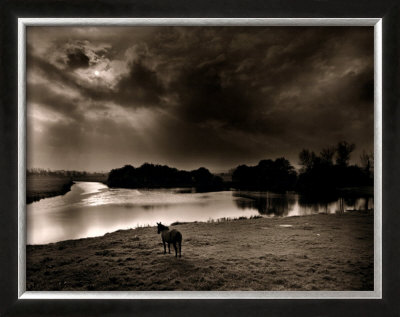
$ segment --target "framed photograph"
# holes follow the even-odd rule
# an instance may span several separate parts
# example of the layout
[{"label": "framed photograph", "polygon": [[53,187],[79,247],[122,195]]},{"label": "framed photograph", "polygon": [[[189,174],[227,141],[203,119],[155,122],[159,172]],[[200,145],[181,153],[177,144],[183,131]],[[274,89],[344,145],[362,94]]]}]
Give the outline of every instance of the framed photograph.
[{"label": "framed photograph", "polygon": [[[399,277],[395,269],[398,265],[397,198],[398,117],[396,111],[399,70],[398,47],[398,8],[372,2],[367,8],[357,4],[344,16],[333,7],[315,5],[316,12],[308,15],[297,5],[275,7],[267,3],[256,10],[233,5],[231,14],[200,18],[174,11],[141,8],[140,3],[82,5],[78,7],[49,1],[46,18],[24,2],[5,5],[2,32],[2,95],[4,131],[2,141],[5,176],[1,183],[3,204],[2,265],[1,314],[13,316],[74,315],[154,315],[161,313],[221,314],[292,315],[294,309],[300,314],[325,315],[396,315]],[[136,8],[129,17],[124,13]]]}]

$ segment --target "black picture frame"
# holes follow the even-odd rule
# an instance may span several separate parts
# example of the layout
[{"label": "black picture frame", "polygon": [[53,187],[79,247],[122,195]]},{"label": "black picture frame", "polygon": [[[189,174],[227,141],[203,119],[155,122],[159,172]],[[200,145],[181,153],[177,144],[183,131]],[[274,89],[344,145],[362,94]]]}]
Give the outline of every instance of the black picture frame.
[{"label": "black picture frame", "polygon": [[[87,1],[14,0],[0,2],[0,154],[0,211],[0,316],[150,316],[165,315],[218,316],[222,315],[237,316],[244,315],[259,316],[400,316],[400,269],[399,217],[400,205],[400,181],[400,147],[398,143],[400,135],[400,107],[399,100],[400,54],[400,16],[399,1],[377,1],[348,0],[324,1],[299,0],[237,1],[175,0],[167,2],[160,0],[117,0]],[[18,174],[18,137],[17,24],[18,17],[156,17],[261,18],[382,18],[383,52],[383,144],[382,177],[383,203],[382,218],[383,294],[382,299],[299,299],[293,300],[271,299],[255,300],[211,299],[191,300],[187,299],[169,300],[32,300],[18,299]]]}]

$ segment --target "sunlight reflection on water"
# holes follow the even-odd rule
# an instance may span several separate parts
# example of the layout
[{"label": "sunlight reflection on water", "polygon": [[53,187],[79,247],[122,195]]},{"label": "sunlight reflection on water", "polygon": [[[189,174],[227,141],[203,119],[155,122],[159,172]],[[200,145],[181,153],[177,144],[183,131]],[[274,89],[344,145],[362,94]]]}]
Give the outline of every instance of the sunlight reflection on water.
[{"label": "sunlight reflection on water", "polygon": [[[316,203],[302,202],[300,197],[295,194],[275,194],[264,192],[235,192],[231,191],[200,193],[183,193],[178,189],[155,189],[147,190],[125,189],[110,189],[104,184],[92,182],[77,182],[67,194],[38,201],[27,206],[27,244],[41,244],[70,239],[99,236],[116,230],[134,228],[139,226],[154,225],[160,221],[168,225],[176,221],[184,222],[201,221],[207,221],[211,219],[247,217],[258,215],[269,216],[298,216],[322,212],[329,213],[337,213],[340,203],[336,201],[325,203]],[[373,200],[360,199],[344,201],[342,205],[346,209],[362,209],[365,205],[373,209]]]}]

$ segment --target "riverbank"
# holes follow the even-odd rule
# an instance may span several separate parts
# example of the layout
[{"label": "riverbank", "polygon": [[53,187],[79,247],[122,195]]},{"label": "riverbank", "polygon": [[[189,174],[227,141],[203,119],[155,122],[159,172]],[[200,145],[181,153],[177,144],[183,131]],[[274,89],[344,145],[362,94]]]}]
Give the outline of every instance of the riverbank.
[{"label": "riverbank", "polygon": [[27,204],[40,200],[44,198],[55,197],[53,196],[63,195],[71,190],[71,187],[74,183],[71,178],[67,177],[47,176],[32,176],[27,178],[26,188]]},{"label": "riverbank", "polygon": [[82,176],[76,176],[72,177],[55,175],[27,175],[26,190],[26,194],[27,198],[26,200],[27,204],[47,198],[63,195],[70,191],[72,186],[75,181],[100,182],[106,184],[107,180],[107,174],[102,174],[99,173],[95,174],[89,174]]},{"label": "riverbank", "polygon": [[137,290],[269,290],[273,291],[290,290],[302,291],[311,290],[373,290],[373,217],[372,213],[350,212],[343,214],[319,214],[307,216],[282,218],[278,217],[202,223],[187,223],[169,227],[179,230],[183,235],[182,258],[175,259],[172,246],[171,254],[164,255],[161,240],[155,227],[147,227],[113,232],[100,237],[65,241],[47,245],[27,246],[27,291],[52,290]]}]

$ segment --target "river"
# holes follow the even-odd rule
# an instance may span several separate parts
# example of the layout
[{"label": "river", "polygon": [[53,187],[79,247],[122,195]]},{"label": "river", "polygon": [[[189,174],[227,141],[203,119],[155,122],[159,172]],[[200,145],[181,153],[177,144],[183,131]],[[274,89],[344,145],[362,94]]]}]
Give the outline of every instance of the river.
[{"label": "river", "polygon": [[333,213],[356,209],[373,209],[373,198],[340,199],[322,202],[307,201],[298,194],[275,194],[267,192],[233,191],[198,193],[189,190],[171,189],[157,189],[145,190],[109,188],[102,183],[90,182],[76,182],[67,194],[41,200],[27,205],[27,244],[43,244],[65,240],[98,236],[121,229],[126,229],[149,225],[154,226],[158,221],[168,225],[174,222],[211,221],[223,218],[229,218],[248,217],[260,215],[268,217],[279,216],[287,217],[307,215],[315,213]]}]

